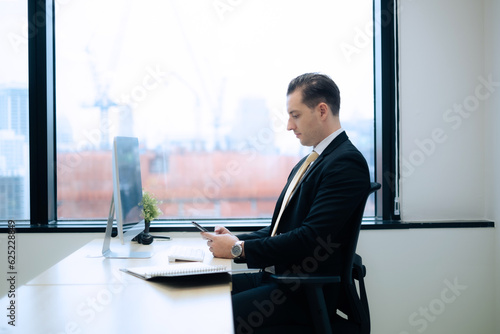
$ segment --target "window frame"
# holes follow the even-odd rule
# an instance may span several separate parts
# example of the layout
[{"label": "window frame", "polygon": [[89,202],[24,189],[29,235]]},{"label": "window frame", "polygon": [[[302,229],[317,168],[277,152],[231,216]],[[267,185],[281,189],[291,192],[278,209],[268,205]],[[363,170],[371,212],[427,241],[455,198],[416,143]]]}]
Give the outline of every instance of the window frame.
[{"label": "window frame", "polygon": [[29,133],[30,221],[30,226],[42,226],[57,222],[56,211],[56,186],[55,113],[55,61],[54,28],[54,2],[50,0],[42,1],[28,0],[28,25],[30,33],[28,41],[28,59]]},{"label": "window frame", "polygon": [[374,24],[374,36],[381,36],[374,39],[374,63],[375,117],[375,155],[376,181],[382,184],[382,188],[377,193],[376,202],[377,216],[386,222],[400,222],[399,197],[399,168],[398,164],[399,158],[399,88],[398,17],[398,0],[374,0],[374,22],[380,22],[380,24]]},{"label": "window frame", "polygon": [[[57,220],[57,174],[56,153],[55,56],[55,4],[53,0],[28,0],[29,50],[29,136],[30,180],[37,180],[30,183],[30,227],[61,227],[56,230],[64,230],[65,223]],[[400,216],[396,210],[398,189],[398,151],[397,147],[398,139],[398,98],[397,83],[398,79],[397,26],[397,0],[373,0],[374,14],[373,21],[380,24],[374,24],[374,44],[375,144],[375,181],[382,184],[382,188],[375,196],[376,209],[374,218],[366,219],[370,223],[399,223]],[[216,223],[222,221],[226,224],[248,229],[256,228],[269,221],[259,219],[213,219],[207,222]],[[90,232],[96,227],[104,227],[106,221],[102,220],[91,224],[70,224]],[[178,224],[169,224],[169,228],[191,229],[182,223]]]}]

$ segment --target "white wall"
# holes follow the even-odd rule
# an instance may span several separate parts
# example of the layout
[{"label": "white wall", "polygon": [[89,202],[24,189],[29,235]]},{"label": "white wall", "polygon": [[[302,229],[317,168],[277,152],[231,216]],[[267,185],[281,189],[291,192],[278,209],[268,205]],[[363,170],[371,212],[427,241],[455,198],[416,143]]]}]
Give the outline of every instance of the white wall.
[{"label": "white wall", "polygon": [[[487,182],[486,193],[487,217],[497,223],[500,223],[500,177],[498,173],[500,170],[500,136],[499,132],[500,120],[500,93],[496,93],[490,100],[486,101],[485,134],[487,139],[485,144],[486,156],[486,178]],[[500,82],[500,0],[489,0],[485,2],[485,38],[486,42],[485,59],[485,72],[493,75]],[[497,285],[500,280],[500,229],[496,228],[496,250],[494,251],[496,268],[496,305],[497,315],[500,311],[500,287]],[[500,317],[496,317],[496,333],[500,333]]]},{"label": "white wall", "polygon": [[[366,281],[371,309],[372,325],[372,333],[377,334],[451,333],[464,334],[486,334],[495,333],[494,329],[496,312],[494,305],[495,270],[493,253],[495,237],[491,229],[417,229],[413,230],[364,230],[360,237],[358,250],[368,268],[368,274]],[[23,284],[93,239],[102,237],[102,234],[29,234],[21,233],[17,235],[18,245],[18,285]],[[5,295],[8,287],[2,279],[0,283],[0,295]],[[0,235],[0,245],[6,248],[6,235]],[[0,267],[6,268],[5,258],[0,260]],[[197,233],[186,234],[181,235],[197,237]],[[455,290],[448,288],[455,285]]]},{"label": "white wall", "polygon": [[[16,258],[15,269],[17,281],[17,286],[27,283],[30,280],[87,243],[95,238],[102,237],[101,235],[77,233],[15,233],[16,253]],[[0,234],[0,254],[7,254],[7,234]],[[6,280],[0,279],[0,296],[7,294],[8,288]],[[7,270],[7,255],[0,257],[0,268]]]},{"label": "white wall", "polygon": [[[469,220],[489,219],[498,223],[500,216],[500,176],[500,150],[498,130],[500,123],[500,74],[499,67],[500,51],[500,0],[403,0],[400,15],[401,153],[403,173],[401,183],[401,210],[404,221]],[[395,277],[388,277],[377,268],[376,275],[393,282],[392,286],[369,281],[378,297],[375,301],[381,309],[373,310],[375,324],[382,320],[399,322],[406,313],[407,333],[500,333],[500,321],[497,316],[500,304],[499,269],[500,232],[496,229],[455,229],[396,232],[401,239],[394,246],[384,245],[378,254],[385,252],[396,272]],[[439,306],[439,292],[444,288],[443,280],[452,278],[453,274],[468,288],[452,303],[424,330],[423,325],[411,326],[408,316],[433,301]],[[373,245],[375,233],[385,232],[380,241],[389,242],[387,231],[366,231],[363,235],[366,245]],[[398,329],[386,324],[376,327],[376,333],[399,333]],[[406,302],[404,289],[411,289],[415,284],[421,288],[410,292]],[[384,300],[395,303],[388,306],[381,303],[384,292],[391,295]],[[396,317],[388,318],[386,308],[393,310]],[[419,263],[418,269],[411,267],[411,263]],[[367,250],[367,257],[371,260],[372,254]],[[410,261],[404,265],[405,255]],[[403,286],[406,277],[409,284]],[[394,295],[393,288],[400,292]],[[372,264],[379,264],[376,258]]]},{"label": "white wall", "polygon": [[[449,334],[487,334],[498,333],[493,329],[496,315],[494,290],[496,286],[494,260],[492,252],[495,242],[492,229],[415,229],[411,230],[365,230],[361,233],[357,251],[362,257],[367,269],[366,283],[369,300],[373,334]],[[456,288],[451,290],[450,285]]]},{"label": "white wall", "polygon": [[[485,219],[484,194],[484,102],[475,97],[476,87],[481,84],[480,77],[486,78],[484,66],[484,30],[482,1],[472,0],[403,0],[400,12],[400,92],[401,96],[400,115],[402,172],[401,191],[401,215],[405,221]],[[463,114],[455,112],[455,108],[462,108]],[[481,88],[481,94],[490,92]]]},{"label": "white wall", "polygon": [[[500,82],[500,0],[403,0],[400,13],[401,53],[401,144],[404,172],[401,188],[402,216],[407,221],[462,220],[491,219],[498,223],[500,219],[500,139],[498,126],[500,122],[500,92],[494,92],[474,109],[473,103],[480,77],[487,79],[490,74]],[[500,287],[500,268],[498,264],[500,249],[500,233],[498,228],[470,229],[363,230],[361,234],[358,250],[368,268],[367,285],[369,294],[374,334],[452,333],[463,334],[500,333]],[[100,234],[18,234],[18,258],[19,284],[24,283]],[[462,115],[447,113],[450,108],[465,103],[471,103]],[[6,248],[6,235],[0,235],[0,246]],[[0,280],[0,294],[5,294],[6,284]],[[0,267],[6,268],[6,259],[0,258]],[[481,88],[479,92],[481,97],[487,92]]]}]

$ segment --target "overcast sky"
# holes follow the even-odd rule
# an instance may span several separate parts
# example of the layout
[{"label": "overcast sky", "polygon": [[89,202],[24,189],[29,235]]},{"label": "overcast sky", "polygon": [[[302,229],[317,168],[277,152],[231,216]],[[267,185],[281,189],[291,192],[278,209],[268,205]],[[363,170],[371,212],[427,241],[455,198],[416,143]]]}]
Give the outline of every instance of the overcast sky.
[{"label": "overcast sky", "polygon": [[[213,137],[215,117],[219,117],[220,132],[229,132],[242,99],[263,99],[269,112],[277,114],[274,121],[277,143],[284,152],[296,150],[300,146],[294,136],[284,131],[277,131],[286,109],[286,86],[292,78],[304,72],[317,71],[329,74],[339,85],[342,96],[342,119],[351,121],[373,118],[372,48],[370,38],[372,0],[326,1],[255,0],[251,1],[200,0],[180,1],[148,0],[134,1],[112,0],[56,0],[57,94],[58,119],[71,128],[75,142],[85,140],[85,134],[98,129],[100,112],[94,105],[100,101],[99,94],[104,92],[115,105],[131,107],[134,120],[134,133],[154,148],[168,138]],[[25,0],[0,0],[0,85],[27,84],[27,26]],[[118,115],[112,115],[111,122],[117,123]],[[121,109],[110,109],[116,114]]]}]

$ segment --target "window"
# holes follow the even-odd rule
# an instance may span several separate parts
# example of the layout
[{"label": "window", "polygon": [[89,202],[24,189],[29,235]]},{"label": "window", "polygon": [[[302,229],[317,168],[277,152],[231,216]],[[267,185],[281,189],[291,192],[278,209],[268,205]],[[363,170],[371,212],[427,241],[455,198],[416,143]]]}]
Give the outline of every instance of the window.
[{"label": "window", "polygon": [[28,220],[30,215],[29,198],[29,158],[28,89],[28,61],[27,14],[27,3],[23,1],[0,1],[0,48],[3,52],[0,52],[0,84],[0,220],[14,219],[19,220]]},{"label": "window", "polygon": [[[163,218],[270,218],[279,194],[293,165],[308,152],[286,128],[286,88],[289,81],[300,73],[317,71],[330,74],[340,87],[342,99],[341,116],[342,124],[353,141],[364,154],[374,174],[373,42],[365,30],[372,28],[373,6],[372,1],[310,1],[306,2],[272,1],[144,1],[138,2],[77,0],[56,8],[56,76],[57,120],[57,219],[101,219],[107,216],[112,192],[111,161],[112,138],[117,135],[138,137],[142,148],[143,187],[162,201]],[[375,215],[373,202],[367,207],[367,215]]]},{"label": "window", "polygon": [[[367,206],[366,215],[390,220],[399,218],[394,215],[394,185],[396,181],[396,89],[397,57],[394,2],[388,0],[360,1],[353,5],[350,1],[293,3],[285,1],[255,1],[251,2],[220,0],[194,2],[172,1],[144,1],[139,3],[83,0],[46,2],[28,0],[27,12],[28,22],[18,35],[27,37],[30,52],[23,51],[29,59],[29,126],[29,141],[24,137],[25,165],[22,187],[12,187],[12,198],[22,198],[23,218],[30,218],[31,224],[44,226],[53,222],[101,220],[107,216],[111,195],[111,141],[115,135],[136,136],[141,141],[143,186],[162,200],[165,219],[201,218],[222,219],[270,217],[274,203],[292,166],[307,152],[286,129],[286,87],[290,79],[304,72],[319,71],[331,75],[340,87],[342,97],[341,118],[343,126],[369,163],[373,179],[383,184],[382,188]],[[15,8],[20,3],[3,1],[2,28],[19,12],[21,17],[27,14]],[[5,77],[11,82],[22,83],[28,96],[27,81]],[[26,67],[13,70],[19,77],[26,74]],[[16,219],[16,214],[8,213],[0,219]],[[10,64],[23,63],[21,55]],[[313,48],[320,45],[321,53]]]}]

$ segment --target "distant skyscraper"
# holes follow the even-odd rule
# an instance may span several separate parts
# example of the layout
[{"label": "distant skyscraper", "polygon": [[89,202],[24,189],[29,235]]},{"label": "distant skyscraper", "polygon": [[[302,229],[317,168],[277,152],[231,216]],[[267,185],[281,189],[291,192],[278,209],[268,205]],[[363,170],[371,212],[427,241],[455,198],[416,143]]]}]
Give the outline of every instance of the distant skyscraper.
[{"label": "distant skyscraper", "polygon": [[70,151],[74,149],[74,145],[73,130],[70,122],[65,115],[58,115],[56,122],[56,128],[57,152],[65,152]]},{"label": "distant skyscraper", "polygon": [[275,152],[274,142],[275,138],[275,134],[271,128],[269,110],[264,99],[258,98],[245,98],[240,101],[235,120],[234,125],[228,137],[228,147],[232,150],[240,151],[245,150],[250,150],[263,153]]},{"label": "distant skyscraper", "polygon": [[27,88],[8,86],[10,87],[0,87],[0,219],[29,219],[29,166],[28,162],[29,150],[28,93]]},{"label": "distant skyscraper", "polygon": [[28,138],[29,129],[28,116],[28,90],[25,88],[18,88],[8,87],[4,88],[0,87],[0,130],[12,130],[17,134],[22,135]]},{"label": "distant skyscraper", "polygon": [[119,112],[115,114],[118,118],[118,128],[117,135],[124,136],[129,136],[133,137],[134,136],[134,132],[133,125],[134,124],[133,117],[133,112],[129,105],[125,105],[123,106],[119,106],[117,110]]}]

